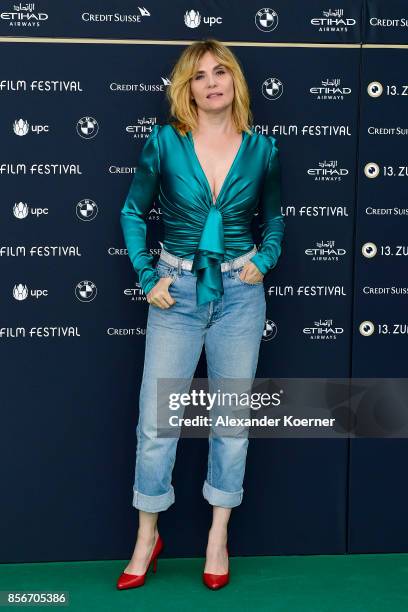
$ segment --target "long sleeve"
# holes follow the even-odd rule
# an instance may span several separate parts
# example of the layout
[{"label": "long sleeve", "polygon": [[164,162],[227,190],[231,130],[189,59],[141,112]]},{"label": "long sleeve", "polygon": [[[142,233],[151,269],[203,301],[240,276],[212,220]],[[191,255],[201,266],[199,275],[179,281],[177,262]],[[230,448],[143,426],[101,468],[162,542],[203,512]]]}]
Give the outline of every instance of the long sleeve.
[{"label": "long sleeve", "polygon": [[274,137],[269,137],[271,144],[271,151],[269,159],[268,166],[259,202],[261,218],[260,226],[262,238],[262,241],[258,252],[250,259],[264,275],[275,266],[281,253],[281,242],[283,237],[285,225],[280,209],[281,203],[281,178],[279,158],[279,151]]},{"label": "long sleeve", "polygon": [[160,279],[153,265],[153,256],[147,251],[146,236],[147,227],[144,217],[151,207],[158,192],[160,180],[160,161],[158,139],[157,135],[160,125],[154,125],[151,132],[146,141],[140,154],[137,169],[134,174],[132,182],[125,202],[120,214],[120,221],[128,253],[134,269],[137,274],[143,291],[146,295]]}]

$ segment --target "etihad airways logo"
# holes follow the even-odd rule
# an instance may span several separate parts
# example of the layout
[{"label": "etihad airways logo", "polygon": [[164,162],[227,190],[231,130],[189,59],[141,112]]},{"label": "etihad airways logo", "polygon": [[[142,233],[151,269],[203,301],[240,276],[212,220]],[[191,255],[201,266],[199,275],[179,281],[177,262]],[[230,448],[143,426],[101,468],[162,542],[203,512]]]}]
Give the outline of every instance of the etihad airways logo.
[{"label": "etihad airways logo", "polygon": [[310,21],[313,26],[316,26],[318,31],[321,32],[325,31],[330,32],[348,31],[349,26],[350,27],[356,26],[356,19],[345,17],[343,8],[339,8],[335,9],[322,10],[322,16],[313,18]]},{"label": "etihad airways logo", "polygon": [[136,119],[136,123],[132,125],[127,125],[125,129],[127,133],[131,134],[134,139],[146,139],[150,134],[153,128],[157,123],[157,119],[154,117],[149,117],[143,116],[142,118]]},{"label": "etihad airways logo", "polygon": [[340,86],[341,81],[340,78],[334,78],[330,79],[328,78],[326,79],[322,79],[321,84],[317,86],[310,87],[310,93],[318,100],[327,100],[334,101],[343,100],[345,96],[351,95],[352,91],[350,87]]},{"label": "etihad airways logo", "polygon": [[314,321],[312,325],[308,327],[303,328],[303,334],[311,340],[336,340],[338,336],[344,334],[344,328],[339,326],[334,325],[333,319],[323,319],[325,320]]},{"label": "etihad airways logo", "polygon": [[341,182],[343,178],[349,175],[349,170],[346,168],[342,168],[338,167],[338,160],[324,160],[317,163],[317,167],[307,169],[307,174],[313,177],[315,181],[328,182]]},{"label": "etihad airways logo", "polygon": [[13,5],[12,9],[0,12],[0,16],[1,20],[8,22],[10,27],[23,27],[27,28],[32,27],[39,27],[41,23],[48,19],[48,14],[43,12],[35,11],[35,3],[20,3]]},{"label": "etihad airways logo", "polygon": [[335,247],[335,240],[329,240],[327,241],[320,241],[316,242],[314,247],[306,248],[304,252],[307,256],[311,257],[313,261],[323,261],[327,262],[338,261],[346,254],[345,248]]}]

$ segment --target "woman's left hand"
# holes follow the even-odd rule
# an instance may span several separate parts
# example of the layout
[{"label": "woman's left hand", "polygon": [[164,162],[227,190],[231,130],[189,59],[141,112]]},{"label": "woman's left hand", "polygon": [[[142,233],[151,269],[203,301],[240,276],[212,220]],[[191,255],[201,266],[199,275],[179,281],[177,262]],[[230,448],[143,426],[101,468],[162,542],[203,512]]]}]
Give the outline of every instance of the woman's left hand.
[{"label": "woman's left hand", "polygon": [[263,281],[264,275],[260,271],[255,264],[250,261],[245,263],[243,268],[239,276],[241,280],[242,280],[248,283],[255,283]]}]

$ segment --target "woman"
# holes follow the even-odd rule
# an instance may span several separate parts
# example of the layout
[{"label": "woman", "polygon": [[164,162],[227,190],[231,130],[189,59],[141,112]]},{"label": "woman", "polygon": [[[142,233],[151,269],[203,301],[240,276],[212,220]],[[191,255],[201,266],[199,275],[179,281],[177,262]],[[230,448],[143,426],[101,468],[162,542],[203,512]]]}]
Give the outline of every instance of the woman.
[{"label": "woman", "polygon": [[[209,39],[193,43],[184,50],[173,69],[167,93],[175,122],[154,127],[145,143],[121,216],[121,223],[129,255],[149,304],[144,368],[140,396],[133,506],[139,510],[139,528],[133,556],[116,584],[119,589],[141,586],[152,561],[156,572],[157,558],[164,545],[157,528],[158,512],[166,510],[175,500],[171,479],[178,438],[156,436],[158,412],[157,383],[159,378],[180,379],[180,392],[188,392],[204,343],[206,354],[210,392],[216,378],[254,380],[266,311],[263,277],[278,261],[285,224],[280,211],[280,169],[275,138],[251,133],[248,88],[238,61],[228,48],[218,41]],[[203,496],[213,507],[213,519],[207,546],[203,579],[208,588],[217,589],[229,581],[227,531],[231,510],[242,502],[248,436],[223,437],[210,430],[207,476],[203,488]],[[166,237],[156,268],[146,247],[146,225],[142,216],[149,211],[157,196],[161,205]],[[261,217],[262,245],[257,251],[249,226],[258,208]]]}]

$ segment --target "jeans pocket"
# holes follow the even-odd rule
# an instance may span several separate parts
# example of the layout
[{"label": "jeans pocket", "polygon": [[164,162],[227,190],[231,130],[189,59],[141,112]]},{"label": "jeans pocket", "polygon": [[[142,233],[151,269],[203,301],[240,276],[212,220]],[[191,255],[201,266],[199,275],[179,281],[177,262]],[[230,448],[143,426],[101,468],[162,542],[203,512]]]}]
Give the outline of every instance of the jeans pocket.
[{"label": "jeans pocket", "polygon": [[241,267],[235,270],[234,271],[234,277],[237,281],[243,285],[250,286],[256,286],[263,285],[263,279],[254,283],[252,282],[248,282],[244,280],[241,279],[239,275],[243,269],[244,266],[241,266]]},{"label": "jeans pocket", "polygon": [[158,274],[161,278],[169,277],[173,278],[169,286],[173,284],[177,280],[178,276],[178,271],[176,266],[171,265],[166,262],[159,260],[156,266],[156,270]]}]

